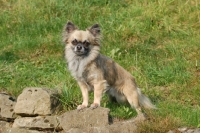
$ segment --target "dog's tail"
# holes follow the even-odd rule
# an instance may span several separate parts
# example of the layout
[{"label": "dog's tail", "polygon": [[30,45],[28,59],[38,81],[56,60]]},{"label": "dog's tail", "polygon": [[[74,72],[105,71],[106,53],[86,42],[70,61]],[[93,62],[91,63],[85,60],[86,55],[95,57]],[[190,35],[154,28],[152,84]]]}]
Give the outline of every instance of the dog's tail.
[{"label": "dog's tail", "polygon": [[143,94],[142,93],[140,89],[138,87],[137,89],[139,96],[139,104],[145,108],[150,109],[156,109],[158,108],[154,105],[152,103],[148,97],[147,97]]}]

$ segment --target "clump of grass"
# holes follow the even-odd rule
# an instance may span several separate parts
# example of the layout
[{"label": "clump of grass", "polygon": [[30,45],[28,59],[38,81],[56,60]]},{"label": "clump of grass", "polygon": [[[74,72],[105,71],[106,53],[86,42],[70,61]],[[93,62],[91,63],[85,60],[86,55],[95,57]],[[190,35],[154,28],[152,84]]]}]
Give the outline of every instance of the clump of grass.
[{"label": "clump of grass", "polygon": [[81,97],[80,93],[76,93],[78,92],[76,87],[75,89],[74,86],[74,85],[69,86],[69,85],[64,84],[62,91],[60,95],[60,100],[63,106],[63,109],[67,111],[71,110],[76,109],[79,104],[81,103],[81,99],[76,98],[78,97]]}]

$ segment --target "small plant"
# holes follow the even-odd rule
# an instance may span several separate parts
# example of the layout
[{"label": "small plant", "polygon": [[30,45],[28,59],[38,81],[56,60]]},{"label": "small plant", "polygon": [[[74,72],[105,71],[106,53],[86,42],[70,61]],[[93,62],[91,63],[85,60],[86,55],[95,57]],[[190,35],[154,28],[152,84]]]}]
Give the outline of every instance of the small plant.
[{"label": "small plant", "polygon": [[123,106],[123,109],[122,109],[127,116],[128,117],[134,116],[132,115],[134,114],[132,110],[134,110],[129,107],[127,107]]},{"label": "small plant", "polygon": [[197,127],[200,128],[200,124],[198,124]]},{"label": "small plant", "polygon": [[62,102],[63,107],[65,110],[69,110],[76,109],[76,108],[79,104],[81,99],[78,98],[80,98],[79,94],[81,94],[77,91],[80,91],[76,89],[78,88],[74,88],[73,84],[68,84],[68,86],[65,84],[63,87],[62,92],[60,98],[61,104]]},{"label": "small plant", "polygon": [[118,48],[114,49],[113,48],[110,52],[109,56],[112,58],[115,58],[120,56],[121,54],[120,49]]}]

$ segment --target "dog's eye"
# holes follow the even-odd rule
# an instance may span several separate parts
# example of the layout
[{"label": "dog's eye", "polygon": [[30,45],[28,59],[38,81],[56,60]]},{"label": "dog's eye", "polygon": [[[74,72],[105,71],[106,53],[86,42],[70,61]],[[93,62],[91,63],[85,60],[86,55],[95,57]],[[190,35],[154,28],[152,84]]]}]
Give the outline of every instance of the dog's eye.
[{"label": "dog's eye", "polygon": [[78,41],[76,39],[71,42],[73,45],[77,45]]},{"label": "dog's eye", "polygon": [[86,48],[87,47],[91,44],[87,41],[84,41],[83,44]]}]

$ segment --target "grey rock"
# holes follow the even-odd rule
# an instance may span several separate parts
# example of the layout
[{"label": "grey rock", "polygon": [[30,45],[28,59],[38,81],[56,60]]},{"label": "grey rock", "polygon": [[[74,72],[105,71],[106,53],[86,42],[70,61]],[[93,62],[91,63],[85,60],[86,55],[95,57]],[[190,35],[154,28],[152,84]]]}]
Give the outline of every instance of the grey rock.
[{"label": "grey rock", "polygon": [[92,110],[92,109],[87,108],[80,111],[76,110],[70,111],[65,113],[59,117],[59,120],[61,125],[65,131],[66,132],[67,132],[74,128],[77,129],[75,128],[79,129],[91,127],[98,127],[105,126],[109,125],[109,114],[110,110],[106,108],[99,107],[97,108]]},{"label": "grey rock", "polygon": [[46,133],[44,132],[33,130],[23,129],[17,128],[10,128],[1,133]]},{"label": "grey rock", "polygon": [[200,133],[200,128],[196,128],[198,129],[195,129],[193,133]]},{"label": "grey rock", "polygon": [[45,131],[31,130],[23,128],[12,128],[11,123],[4,121],[0,121],[0,133],[65,133],[63,130],[58,132],[47,130],[49,131]]},{"label": "grey rock", "polygon": [[190,128],[186,127],[182,127],[180,128],[168,131],[168,133],[200,133],[200,128]]},{"label": "grey rock", "polygon": [[137,129],[135,121],[128,121],[124,122],[121,122],[110,125],[105,126],[95,127],[79,128],[71,128],[71,129],[65,132],[70,133],[132,133],[137,132]]},{"label": "grey rock", "polygon": [[[132,120],[133,121],[128,121],[116,123],[102,128],[98,128],[100,129],[96,128],[97,129],[98,129],[97,131],[101,133],[123,133],[121,132],[126,133],[132,133],[137,132],[136,121]],[[95,131],[93,131],[93,133],[97,132]]]},{"label": "grey rock", "polygon": [[22,94],[19,95],[17,99],[17,102],[14,109],[15,113],[20,115],[23,116],[28,116],[45,115],[50,115],[54,113],[59,105],[58,94],[58,93],[52,90],[48,89],[31,87],[32,88],[27,88],[23,90]]},{"label": "grey rock", "polygon": [[142,118],[143,120],[143,116],[140,116],[140,118],[137,118],[122,122],[120,122],[112,124],[109,121],[109,109],[108,109],[100,107],[98,108],[93,110],[89,109],[84,109],[83,111],[79,111],[75,110],[74,111],[70,111],[64,114],[59,118],[61,125],[66,133],[123,133],[132,133],[137,131],[137,128],[136,123],[138,123],[141,119]]},{"label": "grey rock", "polygon": [[82,130],[84,129],[76,128],[72,128],[65,133],[86,133]]},{"label": "grey rock", "polygon": [[189,129],[188,128],[187,133],[193,133],[194,131],[194,129]]},{"label": "grey rock", "polygon": [[170,130],[166,133],[175,133],[174,130]]},{"label": "grey rock", "polygon": [[16,101],[13,97],[5,93],[0,93],[0,120],[11,121],[15,118],[16,118],[16,114],[14,112],[14,106],[15,108]]},{"label": "grey rock", "polygon": [[9,123],[5,121],[0,121],[0,133],[3,133],[7,130],[11,128],[10,123]]},{"label": "grey rock", "polygon": [[36,117],[24,117],[15,119],[15,120],[12,127],[15,128],[24,128],[28,129],[41,130],[49,130],[54,131],[54,130],[58,131],[62,130],[62,129],[57,119],[57,116],[38,116]]},{"label": "grey rock", "polygon": [[178,128],[178,131],[183,132],[185,132],[189,129],[186,127],[180,127],[182,128]]}]

